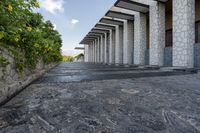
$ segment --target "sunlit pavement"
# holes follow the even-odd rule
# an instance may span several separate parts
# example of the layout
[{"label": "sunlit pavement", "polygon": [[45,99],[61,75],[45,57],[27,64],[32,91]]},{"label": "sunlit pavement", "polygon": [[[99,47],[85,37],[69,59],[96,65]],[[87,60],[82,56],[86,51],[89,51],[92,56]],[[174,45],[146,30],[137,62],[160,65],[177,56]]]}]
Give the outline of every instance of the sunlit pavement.
[{"label": "sunlit pavement", "polygon": [[18,95],[6,104],[0,108],[0,132],[4,133],[41,133],[45,132],[78,133],[161,133],[196,133],[200,132],[200,74],[195,74],[190,72],[176,71],[162,71],[155,67],[139,67],[135,66],[129,67],[103,65],[101,64],[78,63],[62,63],[33,83]]}]

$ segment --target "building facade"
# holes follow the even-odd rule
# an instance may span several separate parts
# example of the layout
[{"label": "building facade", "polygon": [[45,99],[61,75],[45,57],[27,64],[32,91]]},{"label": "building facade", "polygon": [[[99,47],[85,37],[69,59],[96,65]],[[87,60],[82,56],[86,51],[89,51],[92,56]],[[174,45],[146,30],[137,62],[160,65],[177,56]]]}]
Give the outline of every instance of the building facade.
[{"label": "building facade", "polygon": [[121,65],[154,65],[164,67],[180,67],[189,68],[200,67],[200,0],[118,0],[104,16],[96,24],[80,43],[85,45],[86,62],[90,62],[110,64]]}]

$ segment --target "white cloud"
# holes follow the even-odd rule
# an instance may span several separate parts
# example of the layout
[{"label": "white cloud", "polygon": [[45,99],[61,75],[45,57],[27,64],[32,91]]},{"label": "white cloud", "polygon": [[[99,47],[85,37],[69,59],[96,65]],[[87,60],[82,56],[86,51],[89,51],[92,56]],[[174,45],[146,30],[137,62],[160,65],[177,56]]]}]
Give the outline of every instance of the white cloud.
[{"label": "white cloud", "polygon": [[71,22],[71,24],[75,25],[75,24],[79,23],[79,20],[75,19],[72,19]]},{"label": "white cloud", "polygon": [[59,13],[63,13],[64,11],[64,0],[39,0],[39,1],[41,8],[43,8],[47,11],[53,14]]},{"label": "white cloud", "polygon": [[55,31],[57,29],[57,25],[55,24],[53,24],[54,28]]}]

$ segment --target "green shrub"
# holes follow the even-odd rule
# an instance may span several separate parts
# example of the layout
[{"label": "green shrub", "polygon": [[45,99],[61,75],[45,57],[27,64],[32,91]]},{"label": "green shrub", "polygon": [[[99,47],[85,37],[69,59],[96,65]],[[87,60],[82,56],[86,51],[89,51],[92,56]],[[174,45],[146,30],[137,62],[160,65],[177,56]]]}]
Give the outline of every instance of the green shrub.
[{"label": "green shrub", "polygon": [[66,62],[73,62],[74,60],[75,59],[71,56],[63,56],[63,61]]},{"label": "green shrub", "polygon": [[83,56],[84,58],[84,53],[83,55],[82,53],[74,57],[75,58],[78,60],[82,58]]},{"label": "green shrub", "polygon": [[39,8],[39,3],[35,0],[1,0],[0,3],[0,45],[10,51],[14,55],[16,62],[16,70],[21,71],[26,67],[29,68],[34,69],[38,63],[39,59],[42,59],[44,63],[48,64],[53,62],[57,62],[62,60],[61,52],[61,48],[62,44],[61,36],[54,28],[50,21],[45,22],[41,14],[32,12],[34,8]]}]

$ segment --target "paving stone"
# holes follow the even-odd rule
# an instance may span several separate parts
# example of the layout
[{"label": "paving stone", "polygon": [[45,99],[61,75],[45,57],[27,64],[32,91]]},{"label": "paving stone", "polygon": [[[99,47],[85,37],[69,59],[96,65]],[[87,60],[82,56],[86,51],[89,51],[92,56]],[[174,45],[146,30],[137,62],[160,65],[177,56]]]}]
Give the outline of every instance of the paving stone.
[{"label": "paving stone", "polygon": [[[42,133],[46,132],[55,133],[199,133],[200,131],[200,81],[200,74],[190,73],[186,71],[164,71],[157,69],[153,70],[149,69],[134,68],[133,73],[130,72],[131,67],[127,68],[112,66],[108,66],[86,63],[62,63],[41,78],[47,77],[45,81],[39,79],[39,81],[33,83],[22,92],[0,108],[0,133],[24,133],[28,132],[33,133]],[[68,78],[63,80],[58,78],[56,83],[47,79],[50,77],[59,77],[58,73],[64,75],[70,75],[70,71],[71,69],[73,74],[74,69],[82,71],[79,73],[74,74],[76,75],[80,74],[92,75],[93,79],[84,81],[78,80],[75,82],[67,82]],[[124,74],[114,70],[121,78],[117,78],[111,74],[106,69],[110,70],[111,68],[118,70],[123,69]],[[101,79],[94,78],[104,74],[110,78]],[[151,73],[156,73],[156,75],[151,75]],[[142,76],[136,76],[140,74]],[[83,79],[86,77],[80,77]]]}]

